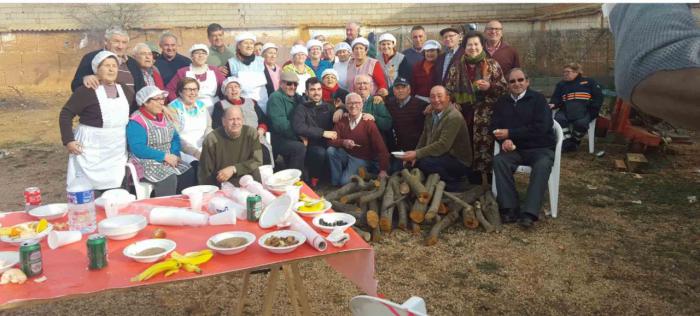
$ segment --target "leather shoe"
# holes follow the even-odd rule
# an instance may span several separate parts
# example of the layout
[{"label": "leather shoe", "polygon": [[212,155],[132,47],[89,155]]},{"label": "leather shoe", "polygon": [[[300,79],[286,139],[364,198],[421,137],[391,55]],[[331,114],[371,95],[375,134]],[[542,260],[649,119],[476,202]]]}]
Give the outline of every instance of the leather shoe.
[{"label": "leather shoe", "polygon": [[518,219],[518,213],[519,213],[517,209],[505,208],[506,209],[501,209],[499,210],[501,218],[502,223],[505,224],[515,223]]},{"label": "leather shoe", "polygon": [[530,229],[534,224],[534,222],[531,216],[527,214],[522,214],[522,215],[518,220],[518,225],[524,229]]}]

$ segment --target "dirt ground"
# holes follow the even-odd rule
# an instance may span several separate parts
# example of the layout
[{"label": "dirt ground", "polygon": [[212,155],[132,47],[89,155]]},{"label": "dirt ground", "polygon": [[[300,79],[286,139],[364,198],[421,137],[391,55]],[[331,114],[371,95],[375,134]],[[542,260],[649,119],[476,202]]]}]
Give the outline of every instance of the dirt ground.
[{"label": "dirt ground", "polygon": [[[374,245],[379,292],[394,301],[401,302],[413,295],[424,297],[431,315],[583,315],[598,314],[621,315],[700,315],[700,203],[690,203],[689,196],[700,196],[700,139],[694,135],[695,144],[671,144],[663,150],[646,154],[651,164],[641,175],[613,171],[613,159],[622,159],[626,146],[610,137],[597,139],[596,150],[606,150],[606,156],[598,159],[583,150],[563,157],[558,219],[544,218],[529,232],[509,224],[501,233],[488,234],[479,230],[473,231],[456,224],[445,231],[436,246],[423,246],[423,237],[397,230]],[[57,116],[69,93],[0,89],[0,147],[7,155],[0,159],[0,212],[22,209],[24,187],[39,186],[45,203],[64,201],[66,153],[58,137]],[[93,315],[114,314],[226,315],[233,312],[242,279],[238,273],[198,280],[100,293],[91,296],[29,306],[0,313],[4,315],[73,314]],[[361,291],[321,261],[301,265],[304,283],[310,296],[314,315],[349,315],[348,301]],[[275,315],[291,314],[284,289],[280,283]],[[266,276],[258,273],[252,277],[251,297],[261,298]],[[261,303],[258,299],[245,307],[248,315],[261,314]],[[525,188],[525,180],[519,179],[521,190]]]}]

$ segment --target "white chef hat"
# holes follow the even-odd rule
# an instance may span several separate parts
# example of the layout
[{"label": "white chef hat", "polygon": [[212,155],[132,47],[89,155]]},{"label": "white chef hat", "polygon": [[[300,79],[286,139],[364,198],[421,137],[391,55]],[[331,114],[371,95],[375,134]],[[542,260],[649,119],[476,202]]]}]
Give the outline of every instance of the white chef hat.
[{"label": "white chef hat", "polygon": [[168,92],[166,91],[160,90],[158,87],[154,86],[146,86],[142,88],[137,92],[135,97],[138,105],[141,106],[147,101],[152,98],[160,95],[164,97],[168,97]]},{"label": "white chef hat", "polygon": [[226,89],[229,83],[235,82],[239,84],[240,87],[240,81],[238,77],[232,76],[226,78],[221,85],[221,91],[224,95],[226,93]]},{"label": "white chef hat", "polygon": [[323,43],[321,41],[314,39],[310,39],[312,40],[307,41],[306,46],[307,49],[311,49],[311,47],[317,46],[322,48],[323,47]]},{"label": "white chef hat", "polygon": [[328,68],[322,72],[321,79],[322,79],[327,75],[331,75],[335,76],[336,80],[339,78],[338,72],[332,68]]},{"label": "white chef hat", "polygon": [[438,41],[434,40],[428,40],[423,44],[422,49],[423,51],[428,50],[435,49],[439,50],[441,49],[441,45]]},{"label": "white chef hat", "polygon": [[274,48],[274,49],[278,50],[278,46],[276,44],[272,43],[265,43],[262,48],[261,53],[262,53],[266,52],[264,51],[270,48]]},{"label": "white chef hat", "polygon": [[209,52],[209,48],[204,44],[195,44],[191,46],[189,50],[189,55],[192,56],[192,53],[197,50],[204,50],[208,56]]},{"label": "white chef hat", "polygon": [[254,43],[256,40],[256,36],[253,34],[249,32],[242,32],[244,33],[239,33],[235,38],[235,45],[237,46],[239,42],[243,41],[244,40],[252,40]]},{"label": "white chef hat", "polygon": [[367,48],[369,48],[369,41],[366,39],[362,37],[359,37],[352,41],[351,47],[354,48],[355,45],[360,44],[364,45]]},{"label": "white chef hat", "polygon": [[109,57],[113,57],[118,60],[119,60],[117,56],[117,55],[110,51],[104,50],[94,56],[91,62],[93,73],[97,73],[97,69],[101,62],[105,59]]},{"label": "white chef hat", "polygon": [[334,48],[334,52],[336,53],[341,50],[346,50],[349,52],[353,51],[352,50],[350,46],[350,45],[345,42],[341,42],[337,44],[336,44]]},{"label": "white chef hat", "polygon": [[383,41],[392,41],[395,45],[397,41],[395,37],[390,33],[385,33],[381,35],[380,36],[378,42],[379,43],[381,43]]},{"label": "white chef hat", "polygon": [[301,45],[295,45],[291,48],[290,55],[291,56],[293,56],[299,53],[304,53],[302,54],[308,55],[308,51],[307,48]]}]

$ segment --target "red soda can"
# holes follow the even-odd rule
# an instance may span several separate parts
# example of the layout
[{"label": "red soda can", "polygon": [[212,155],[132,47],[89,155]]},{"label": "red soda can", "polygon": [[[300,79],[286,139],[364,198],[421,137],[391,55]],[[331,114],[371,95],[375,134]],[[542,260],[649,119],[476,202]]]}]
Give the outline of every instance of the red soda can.
[{"label": "red soda can", "polygon": [[29,187],[24,190],[25,206],[25,210],[29,210],[36,207],[41,205],[42,201],[41,196],[41,192],[39,188],[37,187]]}]

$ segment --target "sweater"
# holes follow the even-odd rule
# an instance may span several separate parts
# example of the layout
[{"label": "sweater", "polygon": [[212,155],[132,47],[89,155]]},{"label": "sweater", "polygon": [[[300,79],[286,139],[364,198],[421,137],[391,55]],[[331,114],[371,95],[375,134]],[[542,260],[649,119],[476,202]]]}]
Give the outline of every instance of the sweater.
[{"label": "sweater", "polygon": [[374,98],[370,96],[365,101],[362,112],[373,115],[375,119],[375,122],[381,133],[386,135],[387,133],[391,131],[392,125],[392,118],[384,103],[374,103]]},{"label": "sweater", "polygon": [[[177,86],[180,80],[186,77],[187,72],[191,70],[189,65],[178,70],[175,75],[170,81],[167,85],[166,88],[169,94],[167,98],[169,103],[179,97],[177,94]],[[224,75],[220,72],[218,68],[208,64],[208,69],[214,72],[216,78],[217,86],[216,95],[221,97],[221,91],[220,87],[225,79]],[[206,72],[201,75],[206,76],[207,72]]]},{"label": "sweater", "polygon": [[[430,95],[430,90],[433,86],[432,81],[433,74],[436,68],[434,62],[429,62],[424,59],[418,62],[414,67],[410,81],[411,85],[411,89],[412,95],[417,95],[427,97]],[[426,68],[430,69],[426,73]]]},{"label": "sweater", "polygon": [[[351,156],[366,160],[379,160],[380,171],[389,171],[389,154],[382,137],[374,122],[361,119],[359,123],[354,129],[350,129],[350,122],[348,117],[344,117],[337,122],[334,128],[338,137],[334,140],[329,140],[328,143],[331,146],[342,148],[348,152]],[[350,139],[360,146],[349,149],[344,148],[342,144],[344,139]]]},{"label": "sweater", "polygon": [[272,141],[275,142],[275,139],[300,140],[294,131],[291,123],[294,110],[298,103],[302,102],[301,95],[296,94],[290,98],[281,88],[270,95],[267,106],[268,106],[268,127],[271,133]]},{"label": "sweater", "polygon": [[333,64],[329,61],[325,60],[320,60],[318,65],[315,69],[312,64],[310,59],[307,59],[305,62],[306,65],[314,71],[316,78],[317,76],[320,80],[322,74],[325,70],[330,68],[331,69],[333,68]]},{"label": "sweater", "polygon": [[410,47],[401,52],[404,55],[408,62],[410,69],[414,69],[415,65],[419,62],[425,59],[424,58],[424,57],[421,50],[417,50],[412,47]]},{"label": "sweater", "polygon": [[407,104],[401,107],[398,100],[394,97],[387,98],[386,107],[392,118],[394,132],[396,140],[396,149],[404,151],[414,150],[418,143],[424,126],[425,116],[423,113],[428,104],[424,101],[414,97],[409,97]]},{"label": "sweater", "polygon": [[492,122],[489,130],[492,132],[496,129],[508,129],[509,139],[511,139],[518,149],[551,148],[554,147],[556,140],[552,127],[553,123],[551,111],[544,96],[540,93],[530,89],[528,89],[523,97],[516,102],[509,93],[500,97],[495,104],[493,108]]},{"label": "sweater", "polygon": [[433,115],[427,116],[424,123],[424,127],[416,148],[416,159],[420,159],[428,156],[437,157],[448,154],[458,160],[467,167],[471,167],[473,155],[470,137],[466,124],[460,112],[454,108],[457,106],[452,104],[442,111],[441,117],[437,123],[437,125],[433,125]]},{"label": "sweater", "polygon": [[509,71],[513,68],[520,68],[520,63],[519,56],[515,48],[501,40],[500,46],[493,51],[485,47],[483,48],[488,51],[492,58],[498,62],[502,70],[504,75],[507,75]]},{"label": "sweater", "polygon": [[206,136],[203,143],[202,153],[199,161],[198,178],[199,184],[217,185],[217,173],[224,168],[231,166],[235,166],[236,172],[229,182],[236,184],[241,176],[254,173],[262,163],[262,148],[255,128],[243,124],[241,134],[238,138],[232,138],[227,135],[223,127],[217,128]]},{"label": "sweater", "polygon": [[[139,65],[133,58],[128,58],[126,65],[128,69],[128,73],[120,70],[117,79],[117,83],[122,84],[123,90],[133,89],[134,93],[140,90],[145,84]],[[100,52],[104,49],[100,49],[84,55],[79,64],[71,84],[71,91],[75,92],[79,86],[83,86],[83,77],[95,74],[92,69],[92,59]],[[130,103],[133,99],[129,99]],[[130,74],[132,76],[128,78]]]},{"label": "sweater", "polygon": [[[163,162],[167,153],[148,146],[148,131],[145,125],[132,117],[129,121],[126,127],[126,135],[129,151],[135,156],[141,159],[151,159],[159,162]],[[171,141],[170,149],[169,153],[178,156],[180,156],[181,147],[179,135],[176,131]],[[147,119],[155,120],[157,119],[145,111],[141,111]],[[160,122],[162,122],[162,116]]]},{"label": "sweater", "polygon": [[317,104],[308,101],[301,104],[297,105],[294,111],[292,123],[294,132],[300,136],[306,137],[311,145],[326,147],[326,142],[323,136],[323,132],[333,130],[333,123],[332,119],[335,109],[334,105],[324,102]]},{"label": "sweater", "polygon": [[183,55],[177,54],[172,60],[167,60],[164,55],[160,55],[155,61],[155,65],[158,69],[162,78],[165,87],[175,75],[178,70],[191,64],[191,60]]}]

